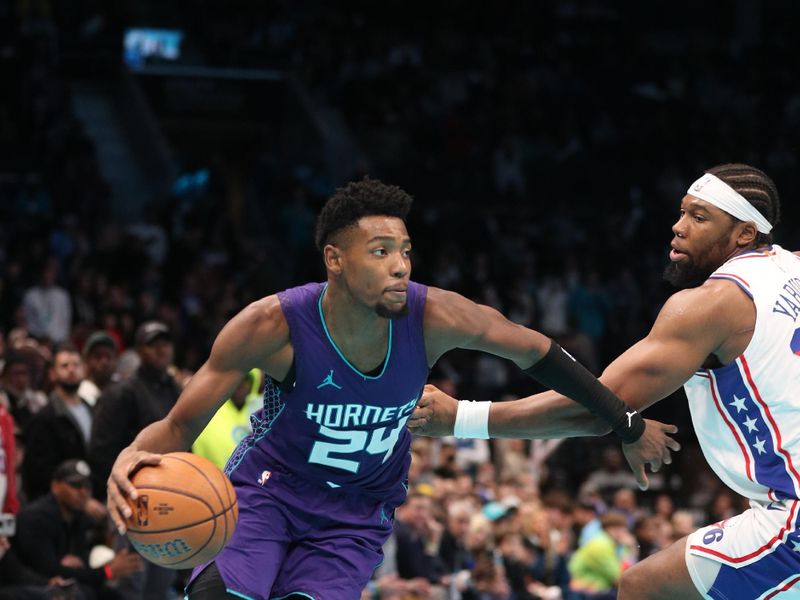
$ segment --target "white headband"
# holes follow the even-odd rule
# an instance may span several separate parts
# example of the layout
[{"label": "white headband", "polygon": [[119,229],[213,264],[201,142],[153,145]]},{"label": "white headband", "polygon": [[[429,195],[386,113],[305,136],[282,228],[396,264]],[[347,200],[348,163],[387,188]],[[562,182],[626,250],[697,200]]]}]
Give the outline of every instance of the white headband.
[{"label": "white headband", "polygon": [[710,173],[706,173],[694,182],[686,192],[691,195],[710,203],[738,219],[745,222],[750,221],[754,222],[759,232],[766,234],[771,232],[772,226],[766,218],[748,201],[722,180]]}]

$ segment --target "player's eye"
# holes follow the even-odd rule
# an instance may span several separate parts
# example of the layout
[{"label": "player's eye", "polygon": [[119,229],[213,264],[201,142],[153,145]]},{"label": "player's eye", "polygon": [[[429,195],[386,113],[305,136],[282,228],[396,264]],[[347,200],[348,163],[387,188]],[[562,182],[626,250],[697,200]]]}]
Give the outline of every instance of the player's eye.
[{"label": "player's eye", "polygon": [[371,254],[375,255],[376,256],[384,256],[387,254],[386,249],[381,247],[382,248],[376,248],[372,250],[371,249]]}]

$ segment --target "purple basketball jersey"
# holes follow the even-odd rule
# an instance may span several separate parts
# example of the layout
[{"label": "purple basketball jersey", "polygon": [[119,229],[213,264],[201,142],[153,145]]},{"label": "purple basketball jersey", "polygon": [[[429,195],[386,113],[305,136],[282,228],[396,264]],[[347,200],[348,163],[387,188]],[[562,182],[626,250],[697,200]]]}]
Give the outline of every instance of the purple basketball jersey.
[{"label": "purple basketball jersey", "polygon": [[[405,317],[389,321],[388,351],[379,373],[364,374],[348,362],[331,338],[320,307],[326,284],[311,284],[287,290],[278,295],[288,325],[294,352],[295,386],[286,392],[270,379],[265,383],[264,406],[251,417],[254,433],[241,441],[225,468],[235,486],[240,511],[237,529],[224,549],[214,560],[228,592],[246,599],[281,599],[293,593],[314,600],[357,600],[383,555],[381,547],[392,531],[393,509],[405,500],[411,437],[405,425],[414,408],[429,374],[422,330],[427,287],[409,282],[408,293],[409,312]],[[203,569],[205,565],[195,568],[189,585]]]},{"label": "purple basketball jersey", "polygon": [[241,442],[229,461],[225,471],[238,477],[258,478],[263,470],[273,468],[333,487],[351,488],[381,499],[393,497],[404,484],[410,459],[410,435],[405,425],[417,402],[429,373],[423,337],[423,316],[427,287],[410,281],[408,288],[408,313],[405,317],[389,321],[388,351],[380,373],[363,374],[346,359],[329,334],[322,311],[322,301],[327,284],[315,283],[289,289],[278,295],[289,329],[294,352],[295,384],[291,391],[281,390],[272,379],[266,382],[263,408],[252,416],[253,434]]}]

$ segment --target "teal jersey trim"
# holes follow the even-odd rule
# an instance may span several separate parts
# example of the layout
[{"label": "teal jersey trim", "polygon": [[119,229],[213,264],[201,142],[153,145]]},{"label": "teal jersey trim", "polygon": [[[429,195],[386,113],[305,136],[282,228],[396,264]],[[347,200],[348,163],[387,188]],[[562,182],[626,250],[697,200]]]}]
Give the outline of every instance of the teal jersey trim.
[{"label": "teal jersey trim", "polygon": [[245,600],[257,600],[254,598],[249,596],[231,589],[232,588],[226,588],[226,592],[234,596],[241,598]]},{"label": "teal jersey trim", "polygon": [[327,284],[326,282],[318,300],[318,309],[322,326],[328,340],[341,359],[346,363],[348,367],[361,377],[365,379],[374,380],[380,379],[388,366],[391,357],[393,334],[393,324],[391,320],[388,321],[388,337],[387,352],[381,372],[376,376],[370,376],[363,373],[353,365],[348,360],[341,351],[331,336],[326,324],[322,308],[322,300],[327,289]]},{"label": "teal jersey trim", "polygon": [[289,597],[294,595],[301,596],[302,596],[311,600],[316,600],[316,598],[308,594],[301,592],[292,592],[292,593],[279,597],[274,597],[269,600],[282,600]]}]

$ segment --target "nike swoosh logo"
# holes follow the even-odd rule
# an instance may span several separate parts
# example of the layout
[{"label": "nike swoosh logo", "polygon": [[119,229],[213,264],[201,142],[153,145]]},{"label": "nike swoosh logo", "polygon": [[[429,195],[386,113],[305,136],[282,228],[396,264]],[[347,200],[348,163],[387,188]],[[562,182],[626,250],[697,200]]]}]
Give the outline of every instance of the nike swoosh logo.
[{"label": "nike swoosh logo", "polygon": [[784,506],[779,504],[777,504],[773,501],[767,505],[767,509],[770,510],[775,510],[784,511],[786,510]]}]

